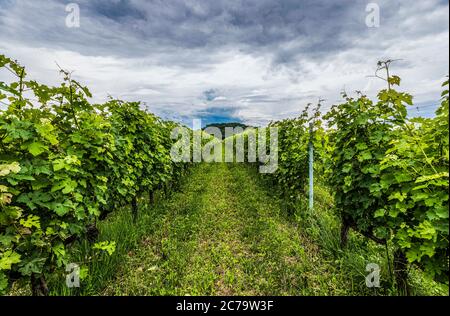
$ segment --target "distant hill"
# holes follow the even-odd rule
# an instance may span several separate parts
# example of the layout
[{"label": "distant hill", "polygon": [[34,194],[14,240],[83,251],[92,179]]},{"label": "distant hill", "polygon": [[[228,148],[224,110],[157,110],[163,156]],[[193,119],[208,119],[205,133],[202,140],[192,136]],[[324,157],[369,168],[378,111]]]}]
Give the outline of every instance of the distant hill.
[{"label": "distant hill", "polygon": [[230,122],[228,123],[212,123],[207,125],[202,129],[204,130],[209,127],[216,127],[220,129],[222,134],[222,139],[226,138],[225,137],[225,127],[230,127],[234,128],[236,127],[240,127],[245,130],[246,128],[250,128],[253,127],[242,123],[236,122]]}]

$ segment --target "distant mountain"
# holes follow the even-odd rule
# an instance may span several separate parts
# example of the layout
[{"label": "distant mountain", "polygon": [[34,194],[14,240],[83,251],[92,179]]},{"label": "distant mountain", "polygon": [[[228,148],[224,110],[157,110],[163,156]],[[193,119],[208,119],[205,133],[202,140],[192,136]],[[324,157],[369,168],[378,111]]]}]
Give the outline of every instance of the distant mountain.
[{"label": "distant mountain", "polygon": [[240,127],[245,130],[246,128],[250,128],[253,127],[242,123],[236,122],[230,122],[228,123],[214,123],[208,124],[201,130],[204,130],[209,127],[215,127],[219,128],[222,134],[222,139],[226,138],[225,137],[225,127],[229,127],[233,128]]}]

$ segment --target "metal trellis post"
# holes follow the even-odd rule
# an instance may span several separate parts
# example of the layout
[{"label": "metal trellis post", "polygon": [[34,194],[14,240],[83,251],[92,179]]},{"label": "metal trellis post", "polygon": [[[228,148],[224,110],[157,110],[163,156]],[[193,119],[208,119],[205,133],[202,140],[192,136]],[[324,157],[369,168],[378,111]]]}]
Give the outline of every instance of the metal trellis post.
[{"label": "metal trellis post", "polygon": [[310,131],[309,152],[309,209],[313,210],[314,200],[314,189],[313,168],[313,163],[314,159],[313,150],[313,123],[311,122],[309,128],[310,126]]}]

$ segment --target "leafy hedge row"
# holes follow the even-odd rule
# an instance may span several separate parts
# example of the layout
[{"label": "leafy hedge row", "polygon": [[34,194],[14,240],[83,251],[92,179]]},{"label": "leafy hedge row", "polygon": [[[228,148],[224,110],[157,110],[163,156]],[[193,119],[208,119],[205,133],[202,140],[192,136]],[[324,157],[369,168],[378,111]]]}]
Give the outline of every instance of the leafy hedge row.
[{"label": "leafy hedge row", "polygon": [[334,145],[330,167],[332,171],[329,183],[335,195],[335,206],[343,220],[343,238],[346,230],[351,227],[380,243],[392,242],[396,249],[394,261],[398,284],[407,291],[406,278],[406,267],[408,263],[416,263],[437,279],[448,282],[449,246],[449,206],[448,202],[449,166],[448,89],[442,93],[442,102],[433,119],[408,118],[406,107],[412,105],[412,96],[406,93],[396,91],[392,87],[400,84],[400,78],[396,76],[387,76],[388,88],[379,92],[377,102],[372,101],[362,94],[357,99],[345,96],[347,102],[333,107],[325,117],[335,129],[331,132]]},{"label": "leafy hedge row", "polygon": [[[0,82],[0,102],[2,109],[0,114],[0,293],[4,292],[15,279],[27,279],[31,281],[34,294],[46,294],[45,275],[57,269],[64,269],[67,263],[69,250],[74,241],[86,238],[94,241],[96,236],[95,223],[117,207],[131,203],[135,218],[137,214],[137,198],[145,193],[151,196],[156,189],[167,189],[170,183],[177,181],[188,165],[182,162],[176,163],[171,160],[170,149],[174,141],[171,137],[171,130],[178,125],[172,122],[166,122],[148,112],[141,110],[138,103],[130,103],[112,99],[103,104],[91,104],[87,99],[92,96],[88,89],[72,79],[68,72],[61,71],[65,81],[58,87],[48,87],[26,78],[25,69],[13,60],[0,55],[0,68],[11,73],[15,79],[10,83]],[[93,246],[110,253],[114,250],[114,242],[103,242]]]},{"label": "leafy hedge row", "polygon": [[325,148],[327,136],[320,119],[320,111],[321,103],[319,102],[312,115],[308,114],[311,104],[308,104],[306,108],[299,117],[286,119],[269,123],[269,127],[274,127],[278,128],[278,169],[273,173],[267,174],[274,184],[282,188],[285,198],[296,200],[307,195],[309,171],[309,145],[311,142],[315,150],[315,159],[313,167],[317,178],[322,177],[325,173],[323,161],[324,161],[326,152]]},{"label": "leafy hedge row", "polygon": [[[297,118],[272,122],[270,126],[278,127],[279,159],[277,172],[266,175],[282,189],[287,199],[295,199],[307,195],[308,165],[308,142],[313,141],[315,153],[314,168],[333,194],[335,208],[343,223],[341,237],[344,246],[350,227],[380,244],[390,244],[395,248],[394,269],[399,288],[407,290],[407,266],[413,262],[439,281],[448,282],[449,262],[449,205],[448,201],[449,177],[449,164],[448,89],[443,90],[441,104],[434,118],[407,117],[407,107],[412,105],[412,95],[396,91],[392,87],[401,83],[398,76],[388,76],[388,89],[380,90],[377,103],[361,94],[355,99],[344,94],[345,102],[334,106],[323,118],[316,109],[312,117],[308,118],[307,110]],[[310,134],[308,126],[312,123],[314,133]],[[382,69],[388,68],[389,64],[381,64]],[[326,130],[322,126],[323,122],[327,125]]]}]

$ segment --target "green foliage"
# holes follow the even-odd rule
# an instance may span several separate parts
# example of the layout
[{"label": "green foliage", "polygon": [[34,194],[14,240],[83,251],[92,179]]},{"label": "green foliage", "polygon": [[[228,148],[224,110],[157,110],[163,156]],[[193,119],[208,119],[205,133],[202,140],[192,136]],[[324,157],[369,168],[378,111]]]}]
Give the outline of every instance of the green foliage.
[{"label": "green foliage", "polygon": [[[103,104],[91,104],[88,100],[91,96],[90,90],[71,78],[69,72],[61,71],[64,79],[59,87],[49,87],[27,79],[25,69],[14,61],[0,54],[0,66],[16,75],[16,81],[0,84],[0,102],[4,110],[0,110],[0,293],[5,293],[14,280],[42,280],[45,275],[63,273],[76,243],[90,246],[92,252],[111,255],[116,251],[126,253],[115,241],[104,240],[94,243],[91,230],[109,213],[131,202],[134,213],[141,195],[161,189],[166,190],[184,174],[188,163],[171,161],[170,150],[176,140],[171,138],[171,131],[180,125],[165,121],[140,108],[139,103],[111,99]],[[343,222],[382,244],[388,242],[414,264],[439,281],[448,282],[448,242],[449,224],[448,185],[449,177],[448,80],[444,85],[441,104],[433,119],[407,118],[407,106],[413,104],[411,95],[391,89],[400,84],[400,77],[390,75],[387,79],[388,89],[380,91],[376,103],[361,94],[354,98],[344,95],[346,101],[333,107],[325,118],[330,129],[323,128],[318,108],[310,118],[306,109],[300,117],[273,122],[268,127],[278,127],[278,168],[275,173],[264,175],[285,192],[285,198],[295,200],[306,195],[308,172],[308,144],[312,142],[315,149],[315,169],[320,180],[326,182],[334,194],[334,207]],[[248,161],[249,146],[256,146],[260,135],[252,128],[233,136],[233,142],[242,136],[246,145],[244,161]],[[191,147],[195,133],[202,133],[202,146],[214,137],[198,130],[190,135]],[[327,234],[325,229],[315,227],[314,235]],[[329,238],[328,251],[336,246],[335,239]],[[163,239],[162,248],[170,248],[170,243]],[[186,229],[181,235],[188,235],[190,230]],[[83,274],[87,278],[87,271],[84,267]],[[175,255],[173,260],[182,262]],[[232,283],[233,275],[227,275]]]},{"label": "green foliage", "polygon": [[286,119],[280,121],[272,122],[268,126],[278,128],[278,169],[274,173],[266,175],[273,183],[282,188],[285,197],[294,200],[306,196],[309,165],[309,145],[311,141],[313,145],[317,150],[316,154],[316,161],[313,168],[321,173],[324,173],[322,161],[324,157],[322,148],[325,146],[327,137],[320,118],[320,109],[321,105],[319,101],[317,106],[313,111],[313,115],[309,116],[310,103],[298,118]]},{"label": "green foliage", "polygon": [[[7,108],[0,111],[0,293],[5,290],[12,279],[28,278],[33,274],[40,277],[57,269],[64,269],[73,241],[87,238],[87,228],[95,225],[99,216],[110,212],[120,205],[136,200],[141,193],[153,191],[166,185],[179,177],[186,167],[185,163],[173,163],[170,158],[170,149],[173,143],[170,133],[175,123],[163,121],[152,114],[140,109],[139,103],[130,103],[112,99],[104,104],[91,104],[88,100],[91,96],[90,90],[71,78],[68,72],[61,70],[64,80],[60,87],[49,87],[27,80],[24,68],[14,61],[0,54],[0,66],[15,74],[18,81],[9,83],[0,82],[0,100]],[[94,246],[111,254],[113,250],[113,242]]]},{"label": "green foliage", "polygon": [[328,166],[331,171],[329,178],[329,184],[335,194],[335,207],[344,221],[365,235],[382,242],[390,241],[405,254],[410,263],[416,263],[431,275],[443,281],[448,273],[448,207],[448,172],[449,168],[448,139],[448,92],[444,91],[441,105],[434,119],[407,118],[407,106],[412,104],[412,96],[406,93],[396,91],[390,87],[399,84],[401,79],[396,76],[388,77],[389,88],[378,93],[378,101],[374,103],[364,95],[359,95],[356,99],[344,95],[347,102],[334,106],[325,118],[333,129],[330,133],[333,146]]},{"label": "green foliage", "polygon": [[94,243],[93,249],[97,249],[100,250],[105,251],[110,255],[112,255],[115,251],[116,247],[116,243],[115,242],[103,241],[104,242],[99,242],[95,244]]},{"label": "green foliage", "polygon": [[[387,228],[394,232],[393,237],[396,244],[405,252],[409,262],[417,263],[433,276],[442,281],[448,281],[448,260],[449,206],[448,202],[449,176],[449,139],[448,116],[448,89],[442,94],[442,102],[436,113],[436,117],[432,119],[417,118],[401,122],[400,127],[394,131],[394,138],[390,143],[384,159],[380,162],[381,176],[380,186],[374,188],[374,192],[382,191],[383,195],[387,196],[386,212],[382,218],[387,221]],[[449,85],[447,80],[444,86]]]}]

